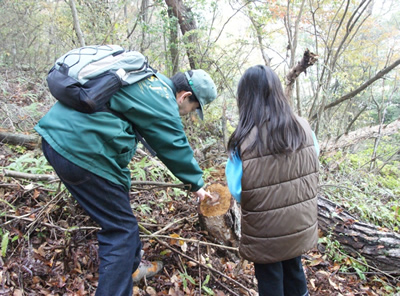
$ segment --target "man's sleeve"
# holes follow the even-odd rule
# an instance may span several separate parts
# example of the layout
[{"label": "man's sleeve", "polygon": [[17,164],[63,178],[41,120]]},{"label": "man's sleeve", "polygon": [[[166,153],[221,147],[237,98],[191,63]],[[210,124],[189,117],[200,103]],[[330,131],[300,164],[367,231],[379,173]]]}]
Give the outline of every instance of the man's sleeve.
[{"label": "man's sleeve", "polygon": [[145,124],[137,127],[139,132],[156,152],[158,157],[179,180],[186,184],[191,184],[191,191],[193,192],[199,190],[204,184],[202,177],[203,173],[193,155],[193,151],[190,146],[184,132],[180,117],[170,118],[158,118],[152,123]]},{"label": "man's sleeve", "polygon": [[203,173],[194,157],[193,152],[188,142],[178,110],[176,99],[168,87],[163,84],[158,82],[156,78],[152,77],[136,84],[125,87],[112,98],[112,107],[114,111],[120,112],[133,124],[135,128],[157,154],[157,156],[178,179],[185,184],[190,184],[192,192],[199,190],[204,184],[202,177]]}]

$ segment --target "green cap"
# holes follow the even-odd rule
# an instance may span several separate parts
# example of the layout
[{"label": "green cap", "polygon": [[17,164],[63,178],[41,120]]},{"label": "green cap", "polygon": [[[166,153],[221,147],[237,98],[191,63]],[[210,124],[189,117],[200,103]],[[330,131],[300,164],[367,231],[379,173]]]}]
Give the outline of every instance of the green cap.
[{"label": "green cap", "polygon": [[192,70],[192,77],[190,77],[189,73],[185,71],[185,75],[193,91],[195,96],[200,103],[200,107],[197,112],[201,120],[203,120],[203,109],[204,105],[211,103],[216,98],[217,94],[216,87],[214,82],[207,72],[198,68],[197,70]]}]

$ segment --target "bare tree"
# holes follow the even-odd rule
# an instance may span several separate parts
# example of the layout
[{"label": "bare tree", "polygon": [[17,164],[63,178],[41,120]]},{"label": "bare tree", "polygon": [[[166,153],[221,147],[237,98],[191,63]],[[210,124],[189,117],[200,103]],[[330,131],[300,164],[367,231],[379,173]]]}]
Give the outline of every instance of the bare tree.
[{"label": "bare tree", "polygon": [[81,47],[85,46],[85,42],[83,34],[80,27],[77,9],[76,8],[75,1],[73,0],[69,0],[68,4],[70,6],[73,18],[73,23],[74,29],[80,44]]},{"label": "bare tree", "polygon": [[[350,92],[329,104],[327,104],[323,107],[323,111],[338,105],[341,103],[354,97],[363,91],[368,87],[378,80],[382,78],[391,71],[399,65],[400,65],[400,59],[398,59],[390,65],[378,72],[375,76],[371,78],[356,89]],[[319,116],[318,115],[317,112],[310,118],[315,119]]]},{"label": "bare tree", "polygon": [[[289,69],[292,69],[295,65],[295,60],[298,41],[299,25],[302,16],[305,0],[302,0],[299,11],[296,17],[295,23],[293,29],[291,23],[290,6],[291,0],[288,0],[287,5],[287,13],[284,19],[286,31],[287,31],[288,43],[288,47],[287,47],[290,52],[290,58]],[[292,106],[294,105],[292,96],[294,84],[294,81],[288,80],[286,82],[286,95],[288,99]],[[297,109],[299,113],[301,112],[300,103],[300,99],[301,98],[297,97]],[[297,79],[298,75],[296,78]]]},{"label": "bare tree", "polygon": [[271,58],[268,55],[264,49],[263,42],[262,28],[262,24],[261,24],[255,20],[255,18],[249,12],[249,17],[253,26],[255,30],[259,47],[262,57],[266,66],[270,66],[271,62]]},{"label": "bare tree", "polygon": [[[356,35],[358,31],[365,21],[371,14],[370,7],[374,0],[362,0],[358,6],[351,11],[351,0],[343,0],[330,22],[327,33],[325,37],[325,43],[327,47],[325,51],[323,62],[324,67],[322,69],[319,75],[316,93],[315,92],[316,98],[310,112],[310,116],[317,108],[316,117],[316,125],[315,130],[318,135],[325,108],[327,105],[327,101],[330,96],[330,86],[333,74],[338,65],[338,61],[346,48],[351,42]],[[315,12],[317,8],[313,8],[314,2],[310,0],[310,5],[311,11]],[[320,35],[314,21],[315,37]],[[321,100],[317,100],[317,99],[322,92],[322,96]],[[319,5],[318,0],[316,5]],[[320,53],[316,52],[317,56]]]}]

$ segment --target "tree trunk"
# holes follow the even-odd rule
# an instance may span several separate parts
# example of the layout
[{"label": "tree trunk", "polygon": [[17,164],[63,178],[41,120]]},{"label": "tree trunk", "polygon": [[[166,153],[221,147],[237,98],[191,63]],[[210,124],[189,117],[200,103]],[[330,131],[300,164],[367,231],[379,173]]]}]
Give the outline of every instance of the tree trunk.
[{"label": "tree trunk", "polygon": [[320,230],[325,234],[331,233],[346,251],[356,257],[360,255],[364,257],[370,265],[375,267],[383,271],[400,273],[400,234],[383,229],[380,227],[360,222],[356,218],[334,203],[320,196],[318,202],[318,220]]},{"label": "tree trunk", "polygon": [[231,196],[228,188],[220,184],[213,184],[207,188],[211,195],[220,197],[218,203],[214,205],[208,203],[208,200],[203,200],[199,205],[198,211],[199,215],[199,221],[202,229],[207,231],[211,238],[217,242],[227,246],[238,247],[238,243],[240,234],[240,210],[235,201]]},{"label": "tree trunk", "polygon": [[196,33],[190,32],[198,28],[197,27],[193,13],[189,7],[185,6],[182,0],[165,0],[165,2],[172,12],[177,19],[183,36],[187,35],[187,42],[185,42],[187,49],[187,54],[189,62],[191,69],[196,69],[197,63],[196,53],[193,47],[197,44],[197,37]]},{"label": "tree trunk", "polygon": [[[287,14],[284,19],[287,33],[288,37],[288,50],[290,50],[290,60],[289,67],[290,69],[294,67],[295,63],[296,50],[297,50],[298,37],[300,18],[301,20],[305,0],[302,0],[298,15],[296,17],[294,28],[294,32],[293,32],[291,23],[290,8],[290,1],[287,2]],[[290,83],[286,86],[286,96],[289,101],[291,106],[294,107],[293,97],[292,93],[293,93],[294,82]],[[301,98],[296,98],[299,100]],[[296,78],[297,80],[298,74]]]},{"label": "tree trunk", "polygon": [[[169,31],[169,35],[168,48],[170,54],[172,66],[172,72],[170,76],[172,76],[176,74],[179,70],[179,61],[178,40],[178,23],[177,23],[175,18],[175,20],[170,22],[168,27]],[[172,9],[172,8],[168,7],[168,15],[172,20],[174,16]]]},{"label": "tree trunk", "polygon": [[248,16],[255,30],[260,51],[263,59],[266,66],[270,66],[271,62],[271,58],[269,57],[267,53],[264,49],[263,42],[262,25],[255,20],[254,17],[253,18],[249,12],[249,16]]},{"label": "tree trunk", "polygon": [[[143,24],[148,24],[149,22],[148,9],[149,5],[149,1],[147,0],[142,0],[141,3],[140,10],[140,14],[141,22],[145,23]],[[142,27],[141,38],[140,48],[140,52],[145,52],[145,42],[147,33],[147,29],[144,28],[146,27]]]},{"label": "tree trunk", "polygon": [[69,3],[71,10],[73,18],[73,23],[74,29],[75,31],[81,47],[85,46],[85,41],[80,27],[78,15],[76,7],[75,2],[74,0],[69,0]]}]

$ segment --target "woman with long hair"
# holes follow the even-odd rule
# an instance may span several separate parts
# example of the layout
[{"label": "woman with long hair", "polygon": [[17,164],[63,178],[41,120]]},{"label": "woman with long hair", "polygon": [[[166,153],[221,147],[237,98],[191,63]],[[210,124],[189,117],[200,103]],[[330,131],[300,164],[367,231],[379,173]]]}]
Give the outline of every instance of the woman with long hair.
[{"label": "woman with long hair", "polygon": [[242,257],[254,263],[260,296],[273,295],[299,296],[308,295],[307,283],[300,256],[315,246],[317,242],[317,196],[319,163],[318,158],[319,148],[315,136],[306,120],[294,114],[284,93],[279,78],[271,68],[261,65],[257,65],[248,69],[240,79],[237,91],[237,101],[239,112],[238,126],[229,139],[228,146],[229,157],[226,168],[228,186],[233,196],[240,202],[242,215],[241,220],[241,236],[239,248]]}]

